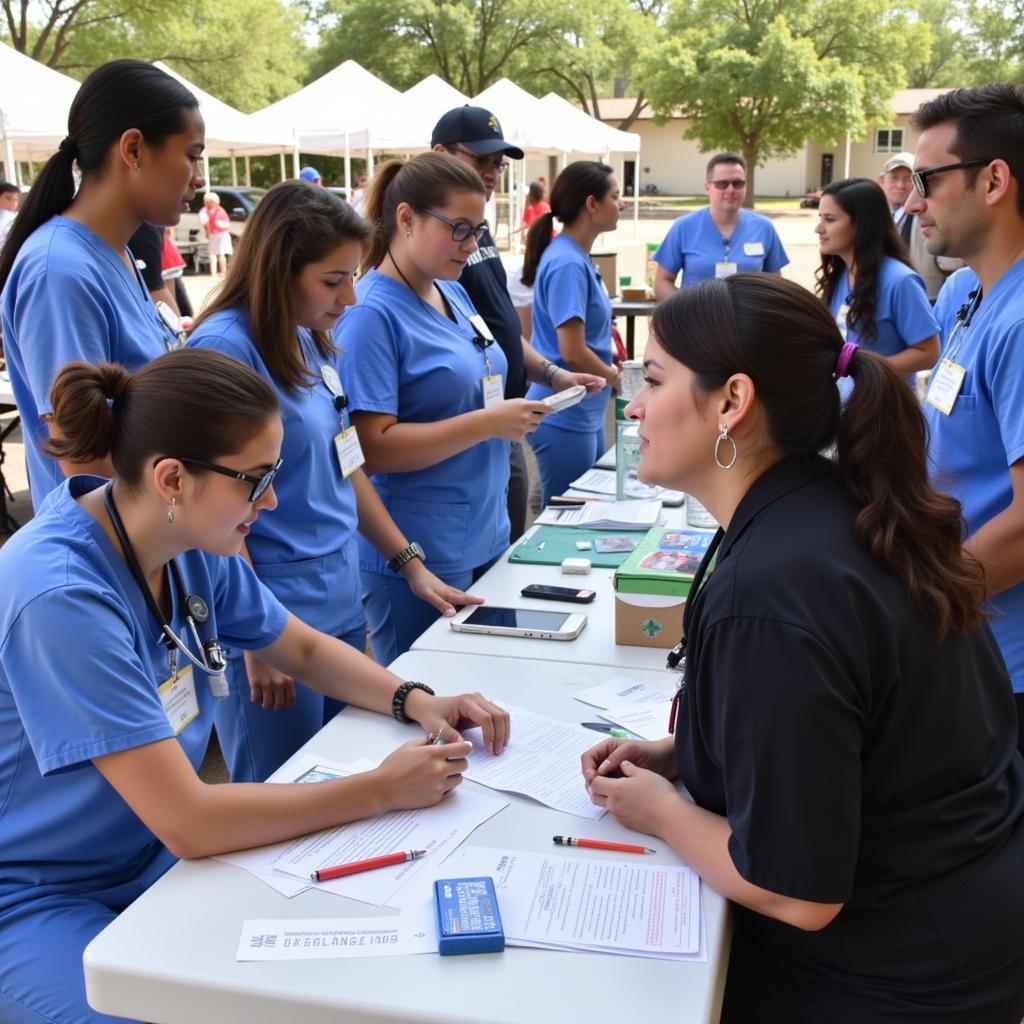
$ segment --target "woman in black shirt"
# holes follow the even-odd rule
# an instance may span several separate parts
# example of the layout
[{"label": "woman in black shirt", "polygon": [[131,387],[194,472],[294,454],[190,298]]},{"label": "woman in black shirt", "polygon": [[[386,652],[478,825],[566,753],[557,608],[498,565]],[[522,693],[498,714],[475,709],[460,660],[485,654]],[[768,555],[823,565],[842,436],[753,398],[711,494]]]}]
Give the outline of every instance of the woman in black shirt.
[{"label": "woman in black shirt", "polygon": [[[723,1017],[728,1022],[941,1022],[1019,1024],[1024,1010],[1024,763],[1016,752],[1016,717],[1009,680],[985,618],[983,569],[961,548],[960,505],[928,487],[923,419],[909,387],[881,358],[844,343],[826,308],[801,288],[773,276],[746,274],[685,289],[658,307],[645,357],[648,384],[627,411],[640,422],[642,480],[693,492],[723,526],[694,583],[684,620],[686,661],[673,738],[648,744],[609,739],[584,755],[583,769],[592,797],[627,826],[662,838],[734,905],[734,935]],[[841,409],[835,379],[848,374],[857,380],[852,396]],[[684,800],[670,780],[682,781],[694,799]],[[835,462],[817,454],[836,444]]]}]

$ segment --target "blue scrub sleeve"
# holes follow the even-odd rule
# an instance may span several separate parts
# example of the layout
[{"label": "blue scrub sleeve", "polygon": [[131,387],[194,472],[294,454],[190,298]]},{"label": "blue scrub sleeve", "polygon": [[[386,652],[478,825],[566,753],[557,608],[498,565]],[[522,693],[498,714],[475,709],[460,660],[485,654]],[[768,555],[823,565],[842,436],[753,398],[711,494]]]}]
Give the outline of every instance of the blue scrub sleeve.
[{"label": "blue scrub sleeve", "polygon": [[259,579],[247,561],[239,555],[231,558],[210,558],[217,632],[220,640],[230,647],[259,650],[272,644],[283,634],[289,615],[287,609]]},{"label": "blue scrub sleeve", "polygon": [[214,330],[207,331],[201,326],[189,338],[186,347],[197,347],[215,350],[229,356],[258,371],[254,346],[243,342],[236,338],[232,338],[218,333]]},{"label": "blue scrub sleeve", "polygon": [[586,322],[588,286],[585,269],[577,264],[563,264],[554,268],[546,275],[544,300],[550,320],[556,329],[574,318]]},{"label": "blue scrub sleeve", "polygon": [[357,305],[346,310],[335,332],[336,342],[341,351],[340,366],[344,389],[349,399],[349,412],[361,411],[397,415],[399,406],[399,380],[401,359],[398,349],[398,340],[387,317],[380,311],[364,305]]},{"label": "blue scrub sleeve", "polygon": [[770,240],[766,249],[763,267],[764,272],[771,272],[778,271],[790,263],[790,261],[779,236],[773,225],[769,228]]},{"label": "blue scrub sleeve", "polygon": [[1024,321],[1018,321],[1008,329],[993,352],[994,359],[986,362],[984,370],[989,388],[1008,467],[1024,457],[1024,364]]},{"label": "blue scrub sleeve", "polygon": [[119,608],[113,595],[102,595],[87,586],[66,586],[39,595],[22,609],[0,647],[0,657],[29,741],[42,775],[76,767],[96,757],[169,738],[174,735],[148,670],[133,648],[135,626],[127,609]]},{"label": "blue scrub sleeve", "polygon": [[57,267],[31,279],[19,281],[13,316],[28,383],[40,414],[51,413],[50,392],[55,376],[66,363],[77,360],[98,364],[111,359],[111,339],[117,331],[118,319],[106,296],[76,273]]},{"label": "blue scrub sleeve", "polygon": [[891,318],[896,327],[900,337],[906,347],[915,345],[939,333],[939,327],[929,302],[923,280],[915,274],[901,278],[892,292],[891,301]]},{"label": "blue scrub sleeve", "polygon": [[680,238],[683,229],[682,218],[679,218],[671,225],[667,235],[654,254],[654,260],[664,269],[676,274],[683,268],[683,259]]}]

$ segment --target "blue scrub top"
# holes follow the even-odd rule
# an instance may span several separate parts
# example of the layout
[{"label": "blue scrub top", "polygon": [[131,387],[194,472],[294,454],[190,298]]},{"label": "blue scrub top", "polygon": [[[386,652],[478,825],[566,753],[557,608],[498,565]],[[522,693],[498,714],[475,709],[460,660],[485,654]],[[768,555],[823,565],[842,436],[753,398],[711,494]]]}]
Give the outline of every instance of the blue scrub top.
[{"label": "blue scrub top", "polygon": [[[948,417],[926,401],[923,406],[929,430],[929,451],[934,485],[956,497],[962,504],[968,537],[1008,506],[1013,498],[1009,467],[1024,457],[1024,307],[1019,300],[1024,286],[1024,260],[1008,269],[985,296],[967,327],[957,336],[963,341],[953,360],[967,370],[960,392]],[[1024,694],[1024,582],[991,598],[994,615],[990,621],[1016,692]]]},{"label": "blue scrub top", "polygon": [[342,478],[333,438],[349,424],[346,415],[334,409],[333,396],[322,378],[321,365],[330,365],[341,376],[340,356],[321,358],[309,331],[300,328],[299,337],[313,386],[293,391],[280,385],[271,374],[253,342],[248,312],[224,309],[203,322],[191,335],[188,346],[212,348],[235,358],[252,368],[272,387],[279,400],[283,422],[282,470],[273,482],[279,503],[273,515],[258,517],[246,542],[252,559],[258,565],[287,563],[302,559],[318,558],[339,550],[354,536],[357,523],[355,491],[350,481]]},{"label": "blue scrub top", "polygon": [[119,362],[133,372],[177,344],[177,338],[165,327],[137,270],[131,271],[108,243],[78,222],[56,215],[32,233],[19,252],[2,296],[3,341],[14,395],[22,420],[32,498],[37,511],[46,495],[65,479],[57,462],[43,453],[41,445],[49,436],[43,417],[51,412],[50,388],[61,367],[78,359],[92,364]]},{"label": "blue scrub top", "polygon": [[[488,371],[506,378],[507,362],[497,343],[481,351],[468,318],[476,313],[465,290],[455,282],[435,281],[457,320],[442,316],[409,288],[374,270],[357,282],[358,305],[347,308],[334,332],[341,356],[342,379],[350,401],[349,411],[390,414],[403,423],[431,423],[483,408],[483,377]],[[509,467],[509,443],[490,438],[435,464],[416,471],[378,474],[371,477],[386,507],[405,536],[420,543],[434,573],[461,572],[484,565],[507,548],[510,528],[506,505]],[[382,555],[360,537],[361,566],[369,571],[391,573]]]},{"label": "blue scrub top", "polygon": [[[532,345],[543,357],[563,368],[570,369],[558,350],[557,328],[574,319],[583,320],[587,346],[607,365],[612,365],[611,302],[590,257],[574,239],[563,233],[554,238],[541,257],[534,286],[532,317]],[[603,426],[605,411],[613,389],[603,389],[586,397],[576,405],[545,418],[544,424],[573,432],[594,432]],[[527,392],[527,399],[540,400],[552,394],[553,388],[534,382]]]},{"label": "blue scrub top", "polygon": [[[0,553],[0,759],[0,906],[55,892],[87,892],[129,880],[156,858],[174,859],[91,763],[93,758],[175,737],[156,690],[169,676],[166,649],[137,584],[98,522],[74,500],[104,483],[100,478],[77,476],[53,491],[34,519],[15,534]],[[288,612],[259,582],[245,561],[192,551],[177,557],[186,592],[204,597],[212,614],[200,637],[218,636],[225,645],[258,649],[273,643],[284,629]],[[198,771],[210,737],[214,703],[205,672],[192,670],[200,714],[177,735],[185,754]],[[186,627],[175,591],[172,625],[180,635]]]},{"label": "blue scrub top", "polygon": [[668,233],[654,255],[655,262],[674,274],[683,271],[681,287],[685,288],[701,280],[715,277],[715,264],[721,262],[737,263],[737,272],[775,272],[790,262],[775,228],[769,218],[748,210],[740,210],[738,221],[726,243],[720,230],[711,217],[710,208],[706,207],[696,212],[682,216],[673,222]]},{"label": "blue scrub top", "polygon": [[912,269],[896,259],[884,257],[878,278],[875,320],[877,335],[875,339],[868,339],[847,325],[843,307],[849,305],[849,291],[847,281],[840,279],[829,303],[831,311],[841,331],[848,341],[859,344],[882,356],[895,355],[939,333],[939,327],[929,302],[923,279]]},{"label": "blue scrub top", "polygon": [[937,296],[933,309],[933,313],[939,325],[941,344],[945,346],[955,325],[959,311],[969,300],[971,292],[980,289],[980,282],[975,272],[968,267],[963,267],[952,274],[943,284]]}]

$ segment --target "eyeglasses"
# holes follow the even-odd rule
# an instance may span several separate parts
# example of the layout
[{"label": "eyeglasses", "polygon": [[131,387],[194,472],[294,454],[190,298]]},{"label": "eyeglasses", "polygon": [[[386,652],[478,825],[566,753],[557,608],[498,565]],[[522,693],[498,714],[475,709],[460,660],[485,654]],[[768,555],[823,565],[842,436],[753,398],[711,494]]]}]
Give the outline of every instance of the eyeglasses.
[{"label": "eyeglasses", "polygon": [[453,154],[457,153],[469,157],[474,164],[479,168],[483,170],[487,170],[492,169],[500,173],[506,169],[508,165],[506,161],[500,158],[497,159],[481,156],[467,149],[452,146],[454,147],[449,147],[449,152]]},{"label": "eyeglasses", "polygon": [[248,502],[255,502],[265,493],[272,483],[281,467],[284,459],[279,457],[275,465],[260,476],[256,476],[225,467],[216,464],[194,459],[184,458],[179,459],[182,463],[218,473],[236,480],[252,484],[252,489],[248,498]]},{"label": "eyeglasses", "polygon": [[736,190],[744,189],[747,183],[745,179],[719,179],[708,182],[718,190],[723,191],[730,187]]},{"label": "eyeglasses", "polygon": [[991,163],[994,158],[978,159],[953,163],[922,171],[912,171],[911,180],[915,190],[921,198],[928,198],[928,179],[939,174],[954,170],[975,167],[980,167]]},{"label": "eyeglasses", "polygon": [[488,222],[485,220],[474,226],[469,220],[453,220],[433,210],[423,210],[422,212],[434,217],[450,226],[452,240],[457,243],[465,243],[470,237],[474,237],[479,244],[488,229]]}]

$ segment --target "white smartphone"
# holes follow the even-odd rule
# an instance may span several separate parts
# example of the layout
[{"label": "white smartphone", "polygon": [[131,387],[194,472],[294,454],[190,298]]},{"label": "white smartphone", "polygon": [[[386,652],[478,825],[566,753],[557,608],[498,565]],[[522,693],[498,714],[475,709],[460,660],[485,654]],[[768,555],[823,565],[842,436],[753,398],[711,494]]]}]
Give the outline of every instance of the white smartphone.
[{"label": "white smartphone", "polygon": [[451,619],[451,627],[454,631],[497,635],[569,641],[576,638],[586,625],[587,617],[581,613],[534,609],[519,609],[486,605],[464,607]]},{"label": "white smartphone", "polygon": [[560,411],[576,404],[584,398],[586,394],[586,387],[582,385],[576,385],[557,393],[549,396],[543,400],[545,404],[549,405],[554,411]]}]

